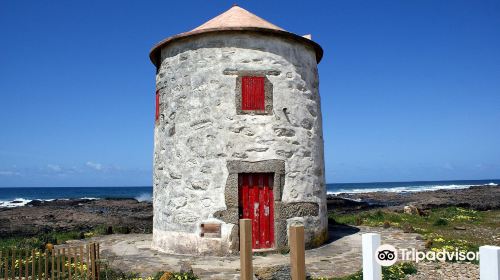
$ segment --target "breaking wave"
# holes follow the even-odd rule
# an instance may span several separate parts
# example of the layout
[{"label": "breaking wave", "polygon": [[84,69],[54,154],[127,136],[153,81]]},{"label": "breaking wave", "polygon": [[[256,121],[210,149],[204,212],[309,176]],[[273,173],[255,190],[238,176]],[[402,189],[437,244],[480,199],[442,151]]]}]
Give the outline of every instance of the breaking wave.
[{"label": "breaking wave", "polygon": [[376,185],[358,184],[349,184],[349,186],[339,186],[336,184],[338,186],[332,186],[333,184],[329,184],[328,193],[334,195],[342,193],[358,193],[381,192],[392,192],[396,193],[411,192],[432,191],[441,190],[447,190],[464,189],[468,188],[472,186],[480,185],[485,186],[500,186],[496,183],[490,182],[491,183],[473,184],[420,184],[400,186],[391,186],[391,183],[387,183],[385,187],[383,183],[379,183]]},{"label": "breaking wave", "polygon": [[142,193],[134,198],[136,199],[136,200],[140,202],[151,202],[152,200],[152,194],[150,193]]}]

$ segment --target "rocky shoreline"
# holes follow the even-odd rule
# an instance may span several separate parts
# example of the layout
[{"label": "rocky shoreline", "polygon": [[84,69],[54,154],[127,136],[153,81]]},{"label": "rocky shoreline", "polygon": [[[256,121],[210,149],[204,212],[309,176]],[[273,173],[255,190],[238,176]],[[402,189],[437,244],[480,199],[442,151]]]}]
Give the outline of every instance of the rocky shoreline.
[{"label": "rocky shoreline", "polygon": [[77,231],[86,232],[98,227],[105,227],[107,232],[113,232],[113,228],[118,229],[122,232],[139,233],[147,233],[152,231],[152,224],[153,210],[152,203],[148,202],[139,202],[134,199],[75,199],[71,200],[63,200],[43,201],[35,200],[30,202],[24,206],[11,208],[0,208],[0,238],[27,236],[31,236],[43,233]]},{"label": "rocky shoreline", "polygon": [[351,211],[361,211],[373,208],[389,208],[395,210],[402,210],[404,206],[411,205],[423,210],[427,210],[432,208],[456,206],[466,208],[483,211],[494,209],[500,209],[500,186],[493,186],[485,185],[483,186],[473,186],[463,189],[445,189],[432,191],[412,192],[380,192],[358,193],[344,193],[327,196],[328,202],[328,209],[344,213]]},{"label": "rocky shoreline", "polygon": [[[113,228],[120,228],[120,232],[141,233],[150,233],[152,229],[153,206],[151,202],[139,202],[134,199],[73,199],[75,200],[33,201],[24,206],[11,208],[0,208],[0,238],[31,236],[43,233],[54,232],[78,231],[86,232],[98,227],[106,227],[107,231],[113,232]],[[411,205],[423,210],[439,207],[457,206],[479,210],[500,209],[500,186],[473,186],[466,189],[443,190],[401,193],[389,192],[354,193],[345,193],[334,195],[328,195],[328,210],[343,213],[356,212],[374,208],[388,208],[398,211],[402,211],[404,206]]]}]

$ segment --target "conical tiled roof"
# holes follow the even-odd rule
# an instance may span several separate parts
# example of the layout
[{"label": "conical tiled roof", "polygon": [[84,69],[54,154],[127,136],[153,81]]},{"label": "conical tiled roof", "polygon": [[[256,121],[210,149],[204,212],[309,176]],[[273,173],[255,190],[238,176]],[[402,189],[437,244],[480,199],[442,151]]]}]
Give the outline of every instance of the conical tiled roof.
[{"label": "conical tiled roof", "polygon": [[265,33],[273,35],[286,37],[309,45],[313,47],[316,53],[316,57],[318,64],[321,59],[323,54],[321,46],[310,39],[310,37],[300,36],[289,32],[267,21],[236,5],[233,5],[230,9],[190,31],[173,36],[165,39],[153,47],[150,53],[150,58],[154,65],[158,66],[160,62],[160,49],[174,41],[184,38],[212,32],[225,32],[230,31],[235,32],[239,31],[244,32],[252,32]]},{"label": "conical tiled roof", "polygon": [[262,28],[285,31],[283,29],[263,19],[238,6],[234,5],[230,9],[216,17],[210,20],[198,27],[192,30],[193,31],[220,28],[236,28],[247,27]]}]

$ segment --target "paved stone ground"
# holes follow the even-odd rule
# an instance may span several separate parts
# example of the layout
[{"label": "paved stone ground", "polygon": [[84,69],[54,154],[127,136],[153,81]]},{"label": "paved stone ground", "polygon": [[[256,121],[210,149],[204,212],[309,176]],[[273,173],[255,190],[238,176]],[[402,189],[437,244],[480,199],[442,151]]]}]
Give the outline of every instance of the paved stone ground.
[{"label": "paved stone ground", "polygon": [[[122,270],[137,272],[145,276],[154,274],[159,271],[179,271],[182,262],[190,262],[195,273],[203,279],[239,279],[239,256],[217,257],[200,256],[200,257],[164,254],[150,249],[152,234],[129,234],[127,235],[110,235],[96,238],[93,240],[100,242],[102,251],[101,256],[107,260],[111,267]],[[306,251],[306,261],[307,273],[314,277],[332,277],[348,275],[361,269],[362,260],[361,247],[361,234],[368,232],[376,232],[381,234],[383,243],[387,243],[399,248],[413,248],[424,249],[424,242],[417,239],[417,234],[411,233],[404,233],[400,230],[392,229],[340,226],[342,227],[330,227],[331,240],[324,246]],[[269,254],[265,256],[258,255],[253,257],[254,272],[271,267],[286,267],[289,263],[289,254]]]}]

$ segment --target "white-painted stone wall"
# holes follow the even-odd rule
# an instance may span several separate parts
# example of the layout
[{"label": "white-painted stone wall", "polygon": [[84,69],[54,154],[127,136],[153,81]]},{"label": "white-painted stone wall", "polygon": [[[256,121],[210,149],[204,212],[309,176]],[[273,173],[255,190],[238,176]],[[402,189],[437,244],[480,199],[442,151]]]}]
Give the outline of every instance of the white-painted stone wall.
[{"label": "white-painted stone wall", "polygon": [[[286,174],[282,202],[314,202],[319,204],[320,217],[293,218],[288,221],[305,223],[309,240],[324,232],[327,226],[322,127],[316,56],[312,48],[304,44],[290,40],[266,35],[234,33],[213,33],[171,43],[161,50],[161,63],[156,78],[157,88],[161,96],[160,119],[155,126],[154,165],[154,214],[153,247],[159,250],[174,253],[229,253],[230,235],[234,224],[222,224],[221,239],[200,237],[200,226],[201,222],[218,221],[212,217],[215,211],[226,209],[224,193],[228,171],[225,164],[230,160],[259,161],[273,159],[285,160]],[[267,77],[273,85],[273,115],[237,115],[235,104],[236,76],[226,70],[248,71],[278,71]]]}]

